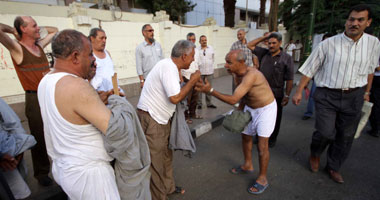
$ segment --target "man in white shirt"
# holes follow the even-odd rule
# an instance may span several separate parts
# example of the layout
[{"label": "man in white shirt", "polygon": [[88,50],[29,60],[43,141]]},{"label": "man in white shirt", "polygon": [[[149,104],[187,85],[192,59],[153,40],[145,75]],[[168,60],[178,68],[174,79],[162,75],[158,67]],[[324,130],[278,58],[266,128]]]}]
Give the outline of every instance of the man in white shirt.
[{"label": "man in white shirt", "polygon": [[140,80],[140,84],[142,89],[144,82],[150,72],[157,62],[163,59],[163,54],[161,46],[154,38],[154,30],[150,24],[145,24],[142,28],[142,33],[144,37],[144,42],[141,43],[137,46],[135,54],[136,58],[136,68],[138,76]]},{"label": "man in white shirt", "polygon": [[293,57],[293,53],[296,48],[296,46],[293,41],[293,39],[291,39],[288,44],[287,44],[285,48],[287,53],[292,57]]},{"label": "man in white shirt", "polygon": [[294,60],[295,62],[299,62],[301,57],[301,53],[303,46],[298,39],[297,41],[296,39],[295,48],[296,46],[295,51]]},{"label": "man in white shirt", "polygon": [[[192,122],[191,118],[199,119],[202,118],[201,116],[196,114],[196,108],[199,95],[199,92],[197,91],[193,88],[189,94],[187,98],[187,109],[185,112],[185,116],[187,123],[191,124]],[[182,69],[181,72],[184,82],[186,82],[187,83],[190,79],[191,74],[199,70],[198,61],[199,63],[199,53],[197,48],[195,48],[195,51],[194,60],[191,64],[189,68],[190,69]],[[195,44],[196,38],[195,34],[191,32],[187,34],[187,40],[190,41]]]},{"label": "man in white shirt", "polygon": [[[207,45],[207,38],[205,35],[201,35],[199,40],[201,40],[199,42],[202,46],[198,47],[199,55],[199,67],[201,74],[201,78],[204,83],[206,79],[207,79],[210,84],[212,84],[214,69],[215,54],[212,46]],[[216,106],[211,103],[211,98],[213,97],[209,94],[206,94],[206,104],[208,108],[217,108]],[[198,105],[198,109],[202,109],[202,94],[199,94]]]},{"label": "man in white shirt", "polygon": [[92,46],[93,53],[96,60],[96,71],[95,76],[90,80],[91,84],[99,94],[104,93],[108,96],[112,94],[113,87],[112,80],[112,75],[113,77],[115,72],[114,69],[114,65],[110,54],[106,49],[105,51],[107,37],[105,31],[99,28],[94,28],[90,30],[89,38],[91,42]]},{"label": "man in white shirt", "polygon": [[177,104],[185,98],[200,78],[200,72],[197,71],[190,75],[190,79],[181,89],[180,82],[180,75],[179,71],[182,69],[188,69],[190,65],[194,60],[195,46],[192,42],[185,40],[180,40],[174,46],[171,53],[171,58],[163,59],[156,64],[149,75],[142,90],[140,98],[137,107],[141,125],[148,141],[151,157],[151,192],[153,200],[166,200],[168,194],[175,193],[184,193],[183,189],[175,186],[173,177],[172,160],[173,158],[172,151],[168,146],[171,124],[171,120]]},{"label": "man in white shirt", "polygon": [[345,24],[345,32],[329,38],[321,42],[318,47],[314,50],[299,70],[303,75],[295,95],[293,97],[293,103],[297,105],[300,103],[302,96],[302,91],[313,76],[317,87],[314,95],[316,118],[315,131],[313,134],[311,146],[311,154],[309,159],[311,170],[316,173],[319,169],[320,157],[328,145],[329,147],[327,154],[327,164],[326,168],[331,178],[338,183],[344,183],[343,176],[338,172],[349,154],[357,127],[361,116],[361,111],[364,101],[369,101],[369,94],[375,69],[378,64],[378,60],[380,56],[380,43],[377,38],[363,32],[372,22],[371,10],[369,6],[362,4],[350,9],[348,17]]}]

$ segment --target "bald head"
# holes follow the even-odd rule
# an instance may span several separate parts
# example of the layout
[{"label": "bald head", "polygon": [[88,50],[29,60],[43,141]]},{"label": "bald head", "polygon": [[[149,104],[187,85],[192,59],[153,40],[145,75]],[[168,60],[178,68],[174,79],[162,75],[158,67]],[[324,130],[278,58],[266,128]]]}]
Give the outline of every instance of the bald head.
[{"label": "bald head", "polygon": [[244,29],[239,29],[237,33],[237,37],[239,41],[243,41],[245,38],[245,34],[246,34]]},{"label": "bald head", "polygon": [[21,37],[23,33],[21,29],[21,27],[26,27],[29,21],[30,23],[33,19],[32,17],[28,16],[17,16],[14,21],[14,27],[20,36]]},{"label": "bald head", "polygon": [[231,50],[226,56],[226,61],[228,57],[229,59],[230,60],[239,62],[243,62],[244,63],[246,59],[246,55],[244,53],[241,49],[236,49],[238,50]]}]

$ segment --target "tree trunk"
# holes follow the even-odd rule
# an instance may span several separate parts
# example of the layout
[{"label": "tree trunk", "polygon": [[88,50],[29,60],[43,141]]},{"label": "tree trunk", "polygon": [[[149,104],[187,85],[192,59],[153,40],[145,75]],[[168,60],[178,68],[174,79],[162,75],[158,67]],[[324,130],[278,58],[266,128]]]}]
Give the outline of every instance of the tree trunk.
[{"label": "tree trunk", "polygon": [[225,19],[225,26],[228,27],[234,27],[235,8],[236,1],[237,0],[223,0],[224,5]]},{"label": "tree trunk", "polygon": [[269,30],[270,32],[274,31],[278,31],[277,23],[278,15],[279,0],[271,0],[270,8],[269,19],[269,24],[268,22]]},{"label": "tree trunk", "polygon": [[263,24],[265,23],[265,14],[266,4],[266,0],[260,0],[260,7],[259,22],[259,27]]}]

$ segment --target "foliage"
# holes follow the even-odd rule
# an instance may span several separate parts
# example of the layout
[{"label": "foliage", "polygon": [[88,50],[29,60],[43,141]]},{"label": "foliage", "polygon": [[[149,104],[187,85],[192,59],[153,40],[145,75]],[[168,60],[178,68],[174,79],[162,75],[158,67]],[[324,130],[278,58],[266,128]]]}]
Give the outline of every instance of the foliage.
[{"label": "foliage", "polygon": [[[333,33],[339,33],[344,31],[344,26],[348,12],[352,6],[359,4],[364,3],[370,6],[372,10],[373,16],[371,27],[365,31],[379,36],[380,32],[380,16],[376,14],[380,13],[380,0],[317,0],[315,20],[314,33],[318,34],[330,32]],[[287,30],[292,34],[296,33],[302,36],[306,36],[309,25],[309,22],[311,10],[312,0],[285,0],[280,5],[279,17],[281,18]]]},{"label": "foliage", "polygon": [[147,10],[149,12],[154,14],[155,12],[161,10],[165,10],[170,16],[170,20],[175,21],[182,22],[184,18],[185,13],[188,12],[192,11],[196,5],[197,4],[191,4],[193,3],[189,0],[137,0],[137,3]]}]

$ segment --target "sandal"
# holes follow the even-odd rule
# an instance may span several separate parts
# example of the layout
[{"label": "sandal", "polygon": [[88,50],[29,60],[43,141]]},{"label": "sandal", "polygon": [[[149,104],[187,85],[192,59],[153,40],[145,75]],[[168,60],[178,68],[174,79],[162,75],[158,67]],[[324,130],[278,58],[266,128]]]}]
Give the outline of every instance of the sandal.
[{"label": "sandal", "polygon": [[190,119],[186,119],[186,123],[188,124],[192,124],[194,122]]},{"label": "sandal", "polygon": [[179,194],[184,194],[185,193],[185,189],[181,188],[183,187],[175,186],[175,191],[172,193]]},{"label": "sandal", "polygon": [[240,167],[242,166],[240,166],[230,169],[230,172],[233,174],[249,174],[253,173],[254,170],[245,170],[242,168]]},{"label": "sandal", "polygon": [[[255,195],[263,193],[265,190],[269,185],[270,184],[262,185],[258,183],[256,181],[251,187],[247,189],[248,192],[252,194],[256,194]],[[256,192],[252,191],[251,188],[256,188],[257,190]]]}]

